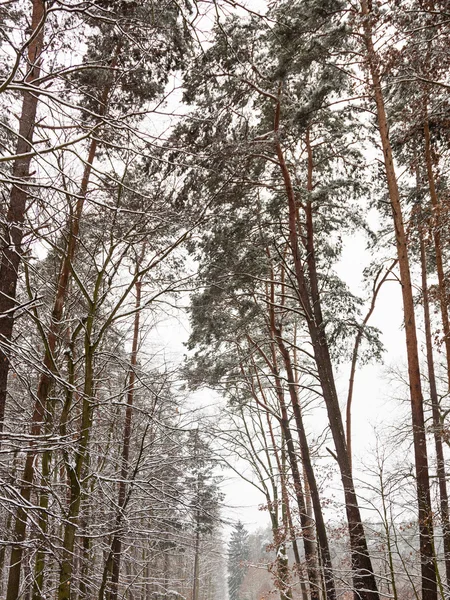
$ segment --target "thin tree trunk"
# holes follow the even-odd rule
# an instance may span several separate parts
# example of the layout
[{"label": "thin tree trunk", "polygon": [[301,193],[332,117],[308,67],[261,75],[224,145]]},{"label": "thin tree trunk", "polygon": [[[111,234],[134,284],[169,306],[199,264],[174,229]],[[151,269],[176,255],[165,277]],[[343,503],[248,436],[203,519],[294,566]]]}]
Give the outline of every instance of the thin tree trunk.
[{"label": "thin tree trunk", "polygon": [[299,467],[295,450],[295,446],[289,424],[289,419],[280,376],[274,354],[273,361],[272,370],[274,374],[276,390],[281,414],[280,424],[286,443],[286,448],[293,480],[300,521],[303,533],[303,541],[305,553],[306,567],[308,579],[310,586],[310,594],[311,600],[319,600],[320,596],[320,580],[318,571],[317,556],[317,550],[315,541],[311,534],[311,522],[307,513],[305,500]]},{"label": "thin tree trunk", "polygon": [[197,525],[195,541],[194,556],[194,566],[193,581],[192,600],[198,600],[199,596],[199,567],[200,555],[199,557],[200,551],[200,533],[198,525]]},{"label": "thin tree trunk", "polygon": [[69,508],[64,529],[63,544],[63,554],[60,569],[60,577],[57,596],[57,600],[70,600],[73,569],[75,538],[82,497],[81,477],[87,454],[93,417],[94,373],[93,367],[94,361],[94,352],[92,342],[93,322],[98,298],[94,298],[90,312],[85,325],[85,378],[83,392],[80,437],[76,453],[75,466],[71,465],[67,457],[65,461],[70,483],[70,491]]},{"label": "thin tree trunk", "polygon": [[[284,533],[280,536],[280,531],[274,511],[270,511],[272,523],[272,530],[275,547],[276,557],[276,570],[278,582],[278,588],[280,591],[280,600],[292,600],[292,590],[290,585],[289,568],[289,561],[286,549],[286,536],[293,530],[289,502],[289,498],[286,483],[286,451],[283,443],[281,447],[281,461],[276,444],[275,436],[270,418],[270,414],[266,411],[267,421],[273,450],[277,464],[280,482],[281,496],[282,500],[281,507]],[[295,560],[300,564],[300,560],[297,547],[295,544],[294,553]],[[285,441],[282,434],[282,442]]]},{"label": "thin tree trunk", "polygon": [[280,331],[274,325],[274,334],[284,362],[287,378],[291,403],[293,408],[303,465],[306,474],[311,496],[313,506],[320,551],[324,571],[327,600],[336,600],[336,594],[331,556],[325,522],[323,516],[320,496],[311,459],[310,453],[297,392],[290,354],[285,344]]},{"label": "thin tree trunk", "polygon": [[442,253],[442,246],[440,230],[441,224],[440,212],[441,208],[436,188],[433,170],[431,140],[429,127],[428,116],[426,115],[424,127],[425,154],[427,175],[434,220],[433,235],[436,265],[439,287],[439,301],[446,353],[447,377],[447,384],[450,388],[450,325],[448,307],[448,299],[447,284],[444,269],[444,261]]},{"label": "thin tree trunk", "polygon": [[[55,368],[54,357],[63,317],[64,309],[69,287],[72,265],[75,257],[81,219],[93,165],[98,147],[98,140],[94,137],[90,143],[87,160],[80,185],[79,197],[76,204],[74,213],[69,216],[69,231],[67,245],[60,269],[52,312],[50,326],[45,345],[45,353],[43,361],[44,369],[39,380],[34,411],[32,421],[31,436],[36,437],[41,434],[42,425],[47,415],[47,402],[54,379]],[[22,550],[20,545],[13,547],[8,585],[7,600],[16,600],[20,582],[20,567]],[[34,465],[36,453],[35,449],[28,452],[23,475],[21,494],[25,500],[29,502],[29,493],[34,475]],[[21,542],[25,540],[27,512],[20,508],[16,520],[16,540]],[[104,88],[101,98],[102,114],[105,113],[111,85]],[[44,557],[38,557],[40,561],[39,569],[43,570],[44,566],[43,562]]]},{"label": "thin tree trunk", "polygon": [[[118,497],[118,508],[119,512],[117,517],[116,532],[114,535],[111,548],[112,554],[112,567],[110,600],[117,600],[120,574],[120,567],[122,544],[119,528],[123,518],[123,512],[126,503],[127,481],[130,469],[129,458],[131,433],[135,388],[136,371],[139,336],[141,299],[141,294],[142,282],[138,280],[135,285],[136,294],[135,305],[134,325],[131,356],[130,361],[127,401],[123,438],[121,471],[119,484]],[[145,243],[142,249],[141,256],[136,266],[136,275],[139,270],[145,250]]]},{"label": "thin tree trunk", "polygon": [[[284,392],[281,378],[279,373],[275,348],[276,344],[272,338],[271,344],[272,362],[264,352],[248,335],[248,340],[257,350],[268,366],[275,379],[275,388],[282,417],[277,417],[281,428],[294,484],[294,488],[303,536],[303,542],[308,579],[312,598],[318,598],[320,587],[318,583],[318,575],[317,550],[314,535],[314,525],[307,511],[300,472],[291,431],[289,425],[289,418],[284,398]],[[301,562],[291,518],[288,519],[292,537],[294,553],[299,573]],[[261,386],[257,369],[254,369],[261,393],[264,398],[264,392]],[[256,394],[254,394],[255,401],[260,404]],[[262,409],[266,410],[266,406],[262,405]],[[305,587],[302,581],[302,589]]]},{"label": "thin tree trunk", "polygon": [[[0,289],[0,444],[3,430],[7,393],[11,346],[15,316],[14,312],[17,305],[16,294],[20,263],[22,259],[22,244],[24,233],[23,229],[26,211],[26,204],[28,196],[27,181],[30,177],[31,151],[36,120],[38,101],[38,96],[36,92],[24,91],[23,96],[16,152],[20,157],[15,160],[12,169],[12,178],[14,182],[11,189],[6,224],[5,238],[1,242]],[[28,62],[30,67],[25,81],[32,85],[40,76],[41,68],[40,64],[44,43],[44,24],[46,17],[45,1],[41,0],[33,0],[31,20],[32,40],[28,47]]]},{"label": "thin tree trunk", "polygon": [[439,403],[435,375],[429,303],[427,279],[426,254],[425,242],[423,236],[423,230],[419,223],[420,233],[420,244],[423,306],[424,310],[424,320],[426,344],[427,364],[430,394],[432,409],[433,429],[435,445],[440,499],[440,512],[442,524],[445,564],[447,588],[450,589],[450,531],[449,504],[446,477],[446,471],[445,462],[441,432],[442,428],[441,425]]},{"label": "thin tree trunk", "polygon": [[361,0],[364,34],[369,69],[372,80],[374,97],[376,103],[378,126],[383,150],[386,175],[394,225],[402,291],[411,405],[414,450],[417,486],[418,512],[423,600],[437,600],[437,568],[433,545],[433,519],[430,494],[428,461],[423,406],[423,402],[413,295],[405,229],[403,219],[399,192],[389,135],[389,131],[379,71],[377,56],[373,45],[371,20],[372,16],[367,0]]},{"label": "thin tree trunk", "polygon": [[[45,346],[45,354],[43,362],[44,369],[39,380],[31,428],[31,437],[36,438],[41,435],[42,427],[46,418],[47,400],[53,383],[55,367],[54,362],[54,354],[58,339],[69,282],[71,265],[74,258],[81,214],[97,146],[97,140],[93,139],[91,143],[89,152],[88,161],[85,167],[80,192],[80,198],[77,203],[75,215],[70,221],[68,243],[59,274],[49,331]],[[9,577],[8,581],[7,600],[17,600],[20,582],[20,568],[22,557],[23,543],[25,539],[28,512],[23,505],[18,509],[15,521],[14,545],[11,553]],[[24,500],[24,505],[29,503],[34,472],[35,458],[38,451],[34,445],[27,454],[21,482],[21,495]]]},{"label": "thin tree trunk", "polygon": [[[39,502],[40,510],[38,522],[39,530],[39,535],[41,539],[41,546],[36,553],[34,577],[32,598],[35,600],[41,600],[44,596],[43,592],[45,568],[45,548],[48,524],[49,490],[50,484],[51,450],[45,450],[42,457],[41,474],[41,488]],[[46,421],[45,432],[50,434],[53,418],[53,407],[49,407],[51,413]]]},{"label": "thin tree trunk", "polygon": [[[279,590],[280,600],[292,600],[292,591],[289,584],[289,571],[288,560],[284,540],[280,538],[280,533],[279,529],[278,518],[272,509],[269,513],[271,518],[271,522],[272,534],[275,546],[276,556],[275,560],[276,568],[276,577],[278,580],[275,585]],[[284,512],[283,517],[284,521],[286,516]]]},{"label": "thin tree trunk", "polygon": [[[292,364],[291,357],[282,337],[280,329],[276,326],[275,315],[275,277],[272,268],[271,275],[269,313],[270,333],[272,341],[276,343],[282,357],[287,379],[288,387],[298,435],[303,468],[306,475],[305,486],[305,510],[312,524],[310,501],[312,501],[315,519],[315,526],[319,543],[320,556],[324,572],[325,592],[327,600],[336,600],[336,594],[331,557],[325,523],[323,516],[321,502],[311,458],[297,391],[297,379]],[[284,305],[284,277],[282,277],[282,297],[281,304]],[[306,487],[308,487],[310,494],[309,500],[306,493]]]},{"label": "thin tree trunk", "polygon": [[354,593],[357,600],[380,600],[376,582],[354,486],[342,419],[328,344],[324,327],[314,253],[311,206],[307,215],[308,225],[308,271],[310,280],[311,300],[299,247],[296,199],[289,171],[287,167],[279,138],[279,131],[281,104],[278,98],[275,113],[274,131],[275,137],[275,148],[285,186],[289,210],[289,238],[297,286],[299,301],[306,320],[314,352],[318,375],[327,410],[330,427],[336,450],[336,455],[343,486],[351,549]]},{"label": "thin tree trunk", "polygon": [[282,517],[284,533],[281,547],[279,551],[277,549],[277,556],[279,563],[277,566],[278,576],[280,583],[280,600],[292,600],[292,591],[290,583],[289,560],[286,548],[286,537],[291,528],[292,523],[289,504],[289,500],[285,483],[286,461],[286,453],[284,448],[281,449],[282,454],[281,465],[279,465],[280,481],[280,485],[282,489]]}]

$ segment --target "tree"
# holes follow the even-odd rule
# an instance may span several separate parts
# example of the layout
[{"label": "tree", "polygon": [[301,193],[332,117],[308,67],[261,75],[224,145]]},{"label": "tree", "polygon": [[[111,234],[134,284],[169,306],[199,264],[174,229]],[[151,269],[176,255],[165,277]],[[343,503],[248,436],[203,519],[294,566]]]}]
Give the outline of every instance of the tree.
[{"label": "tree", "polygon": [[[272,224],[274,213],[287,248],[277,252],[287,263],[288,276],[297,300],[296,310],[301,314],[312,344],[317,372],[333,438],[343,487],[353,555],[354,585],[362,597],[377,598],[376,583],[367,546],[352,475],[334,374],[332,351],[343,354],[342,340],[349,337],[348,317],[339,322],[338,311],[347,301],[346,310],[356,311],[344,286],[327,274],[329,259],[339,254],[340,243],[330,243],[336,224],[340,222],[339,241],[345,226],[358,222],[358,211],[350,211],[348,196],[361,190],[353,162],[356,156],[347,136],[351,128],[351,109],[330,110],[327,103],[347,86],[342,72],[333,61],[333,49],[346,43],[345,31],[339,20],[340,11],[335,8],[328,13],[314,3],[306,5],[279,4],[271,15],[278,26],[272,30],[254,18],[239,26],[233,19],[217,28],[216,43],[191,72],[187,88],[187,99],[201,106],[195,122],[185,127],[186,142],[197,138],[199,152],[212,151],[216,168],[209,172],[212,183],[205,184],[205,195],[218,188],[215,198],[218,212],[229,204],[244,211],[246,201],[256,214],[267,213]],[[336,302],[335,306],[325,304],[323,285],[328,285]],[[196,161],[195,189],[198,194],[199,168],[208,169]],[[227,110],[232,98],[239,117],[233,118]],[[260,235],[273,239],[272,227],[265,230],[259,225]],[[313,39],[321,30],[321,46],[316,48]],[[250,106],[259,118],[247,116]],[[326,315],[325,310],[334,310],[333,316]],[[250,221],[247,215],[247,232]],[[209,250],[209,238],[205,245]]]},{"label": "tree", "polygon": [[361,0],[363,38],[366,51],[366,64],[370,74],[372,85],[372,92],[376,107],[377,121],[383,152],[386,177],[392,211],[402,292],[409,379],[411,398],[411,409],[416,470],[422,569],[422,590],[423,600],[435,600],[437,596],[436,565],[433,544],[433,522],[430,491],[427,445],[426,441],[422,390],[417,337],[408,247],[397,177],[395,169],[380,73],[380,60],[373,43],[373,21],[372,10],[367,0]]},{"label": "tree", "polygon": [[246,571],[245,561],[247,561],[249,556],[248,539],[248,533],[240,520],[233,528],[228,545],[228,587],[230,600],[242,600],[240,589],[244,579]]},{"label": "tree", "polygon": [[[44,44],[44,30],[47,18],[47,6],[44,0],[36,0],[32,2],[31,25],[31,34],[24,47],[27,47],[27,63],[25,67],[25,83],[30,86],[23,91],[21,114],[12,169],[11,178],[12,182],[7,213],[1,240],[0,289],[0,436],[3,431],[7,393],[7,388],[14,320],[18,306],[16,297],[20,266],[23,250],[24,225],[29,191],[27,185],[30,175],[33,141],[39,96],[37,92],[28,89],[39,85]],[[13,77],[21,62],[22,55],[19,51],[15,67],[8,79]]]}]

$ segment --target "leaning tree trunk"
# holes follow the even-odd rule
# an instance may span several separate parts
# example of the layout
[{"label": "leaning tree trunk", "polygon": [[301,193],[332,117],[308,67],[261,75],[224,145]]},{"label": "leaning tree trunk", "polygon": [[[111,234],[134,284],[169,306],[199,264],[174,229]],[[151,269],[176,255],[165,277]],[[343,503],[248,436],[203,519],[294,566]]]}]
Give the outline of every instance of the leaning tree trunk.
[{"label": "leaning tree trunk", "polygon": [[433,519],[430,493],[428,460],[424,419],[422,391],[413,295],[406,236],[390,138],[377,57],[374,47],[372,36],[371,12],[367,0],[361,0],[364,38],[367,54],[368,66],[372,80],[374,97],[376,105],[378,126],[383,150],[386,175],[394,225],[402,293],[410,392],[417,490],[422,586],[422,600],[437,600],[437,568],[433,545]]},{"label": "leaning tree trunk", "polygon": [[317,550],[315,540],[311,535],[311,521],[307,512],[306,504],[301,477],[300,471],[291,430],[289,424],[289,418],[287,408],[285,401],[281,378],[279,372],[274,351],[274,342],[272,345],[273,358],[271,367],[275,380],[276,392],[281,413],[280,424],[281,428],[286,444],[286,449],[290,468],[292,475],[299,516],[303,534],[303,541],[305,556],[307,576],[310,588],[310,596],[311,600],[319,600],[320,596],[320,581],[319,570],[317,560]]},{"label": "leaning tree trunk", "polygon": [[[321,560],[324,572],[326,600],[336,600],[336,593],[331,556],[318,488],[312,463],[297,392],[297,382],[295,377],[290,354],[282,337],[280,329],[276,324],[275,315],[275,277],[272,268],[271,273],[269,312],[269,322],[272,347],[276,343],[283,360],[291,403],[293,409],[303,466],[312,501]],[[305,494],[305,508],[308,515],[307,503]],[[276,361],[275,355],[272,360]],[[284,305],[284,299],[281,304]]]},{"label": "leaning tree trunk", "polygon": [[279,130],[281,106],[279,97],[276,105],[274,126],[275,148],[285,186],[289,212],[289,239],[299,300],[308,328],[314,352],[318,375],[326,407],[344,492],[352,559],[353,582],[355,597],[359,600],[379,600],[379,595],[357,499],[346,442],[344,429],[335,382],[332,364],[321,309],[321,301],[315,263],[311,209],[307,215],[309,221],[308,232],[308,272],[310,280],[308,287],[302,258],[300,253],[295,192],[279,138]]},{"label": "leaning tree trunk", "polygon": [[[15,318],[14,312],[17,305],[16,294],[20,265],[22,257],[22,244],[24,233],[24,224],[28,194],[27,181],[30,177],[31,152],[38,104],[38,93],[25,90],[23,96],[15,160],[12,169],[12,184],[5,227],[5,237],[1,242],[0,291],[0,437],[3,432],[7,393],[11,346]],[[46,9],[44,0],[33,0],[31,23],[31,42],[28,47],[28,57],[29,69],[25,82],[33,86],[39,78],[41,70],[40,63],[44,42],[44,25],[46,17]]]},{"label": "leaning tree trunk", "polygon": [[303,465],[311,495],[321,558],[324,572],[326,595],[327,600],[336,600],[336,593],[331,556],[319,492],[312,463],[302,415],[298,398],[297,389],[290,354],[285,344],[279,329],[274,328],[275,338],[284,361],[291,402],[293,408]]}]

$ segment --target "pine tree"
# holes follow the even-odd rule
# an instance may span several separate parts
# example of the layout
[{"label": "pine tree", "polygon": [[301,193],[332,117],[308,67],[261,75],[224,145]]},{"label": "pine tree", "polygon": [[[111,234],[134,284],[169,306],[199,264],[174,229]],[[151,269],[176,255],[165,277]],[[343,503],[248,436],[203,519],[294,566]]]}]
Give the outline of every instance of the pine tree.
[{"label": "pine tree", "polygon": [[246,569],[245,561],[247,561],[249,556],[248,537],[248,533],[243,524],[239,521],[234,527],[230,539],[228,546],[228,582],[229,600],[242,600],[240,589],[245,577]]}]

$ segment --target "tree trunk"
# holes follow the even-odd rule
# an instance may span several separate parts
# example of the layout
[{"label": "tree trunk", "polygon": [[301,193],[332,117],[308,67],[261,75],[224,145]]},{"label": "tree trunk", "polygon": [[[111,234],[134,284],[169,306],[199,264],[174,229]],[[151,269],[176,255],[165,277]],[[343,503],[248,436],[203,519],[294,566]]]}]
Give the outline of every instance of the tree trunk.
[{"label": "tree trunk", "polygon": [[[276,555],[275,561],[276,567],[276,588],[279,589],[280,600],[292,600],[292,591],[289,584],[289,571],[288,558],[285,545],[284,540],[280,539],[280,535],[278,522],[278,518],[274,512],[270,511],[272,534],[274,542]],[[286,514],[283,507],[283,521],[287,524]]]},{"label": "tree trunk", "polygon": [[289,419],[280,377],[276,363],[273,363],[273,370],[276,382],[275,384],[281,413],[280,425],[285,439],[287,454],[294,484],[295,493],[303,535],[303,540],[305,555],[307,575],[310,586],[310,594],[311,600],[320,600],[320,579],[318,571],[317,556],[317,552],[315,540],[311,535],[311,521],[307,513],[306,505],[300,473],[293,439],[289,424]]},{"label": "tree trunk", "polygon": [[[42,457],[41,474],[41,488],[39,502],[40,510],[38,522],[39,530],[39,534],[41,546],[36,553],[32,600],[42,600],[44,597],[43,591],[45,568],[45,549],[48,526],[48,515],[50,479],[51,455],[51,450],[45,450]],[[54,408],[50,407],[49,416],[46,420],[46,425],[45,429],[46,433],[50,433],[53,419],[53,412]]]},{"label": "tree trunk", "polygon": [[291,403],[293,408],[303,465],[306,475],[312,501],[321,557],[324,570],[326,593],[327,600],[336,600],[336,594],[331,556],[326,529],[325,522],[323,516],[321,503],[313,466],[311,460],[310,452],[302,417],[290,354],[285,344],[280,331],[275,328],[274,331],[276,340],[285,365]]},{"label": "tree trunk", "polygon": [[440,230],[441,226],[440,208],[440,202],[437,193],[433,171],[432,158],[432,152],[428,116],[425,116],[424,127],[425,154],[427,175],[434,222],[433,231],[433,235],[437,273],[439,286],[439,301],[446,353],[447,377],[447,384],[450,389],[450,328],[448,308],[448,301],[447,284],[444,269],[444,261],[442,253],[442,247]]},{"label": "tree trunk", "polygon": [[69,458],[65,456],[65,464],[70,484],[70,492],[69,507],[64,529],[63,544],[63,554],[60,566],[60,576],[57,596],[57,600],[70,600],[73,569],[75,538],[82,497],[82,474],[87,456],[93,417],[94,383],[94,348],[92,339],[95,314],[97,307],[98,298],[95,294],[85,325],[85,336],[84,340],[85,358],[84,362],[85,368],[81,415],[80,436],[76,451],[75,464],[72,465]]},{"label": "tree trunk", "polygon": [[[53,382],[53,375],[55,370],[54,355],[58,339],[69,282],[71,265],[74,258],[82,209],[86,193],[93,162],[97,147],[97,140],[92,140],[87,163],[84,172],[80,192],[80,198],[77,203],[75,216],[70,220],[68,245],[62,262],[57,284],[49,332],[47,337],[45,354],[43,362],[44,369],[39,380],[31,428],[31,437],[36,438],[41,435],[42,428],[47,412],[47,401]],[[18,509],[15,521],[14,545],[11,552],[10,567],[8,582],[7,600],[17,600],[20,582],[20,569],[22,558],[22,545],[25,539],[28,512],[23,506]],[[37,452],[36,447],[32,447],[27,454],[21,484],[21,496],[24,500],[24,505],[29,502],[34,474],[34,465]],[[39,568],[43,568],[43,564]]]},{"label": "tree trunk", "polygon": [[[120,574],[120,566],[122,546],[122,541],[120,535],[120,527],[123,520],[123,513],[126,503],[127,482],[130,468],[129,459],[131,432],[135,387],[138,346],[139,338],[141,295],[142,282],[138,280],[135,285],[136,293],[133,337],[130,361],[129,376],[123,438],[121,470],[118,493],[118,511],[115,530],[111,546],[111,590],[109,596],[110,600],[117,600],[118,596],[118,589]],[[145,244],[144,244],[141,255],[136,267],[136,276],[139,270],[145,250]],[[102,600],[103,596],[99,596],[99,600]]]},{"label": "tree trunk", "polygon": [[445,461],[441,433],[442,429],[434,366],[433,350],[427,280],[426,251],[421,224],[419,224],[420,232],[420,243],[422,286],[422,291],[426,345],[427,364],[430,394],[432,409],[433,429],[435,445],[440,499],[440,512],[442,524],[446,578],[447,588],[450,589],[450,526],[448,493],[447,489]]},{"label": "tree trunk", "polygon": [[[330,427],[336,450],[336,455],[343,486],[351,549],[354,593],[357,600],[379,600],[378,592],[354,486],[341,413],[336,388],[332,364],[322,316],[320,295],[315,265],[314,246],[308,248],[308,272],[310,280],[310,290],[307,283],[299,246],[297,223],[297,212],[295,194],[279,138],[279,128],[281,107],[279,99],[276,106],[274,126],[275,148],[284,182],[289,208],[289,239],[297,285],[298,298],[306,320],[314,352],[318,375],[327,410]],[[312,215],[310,210],[308,216],[308,243],[313,245]]]},{"label": "tree trunk", "polygon": [[286,538],[289,533],[295,543],[293,547],[295,561],[299,566],[300,562],[295,536],[292,537],[293,527],[289,503],[289,496],[286,484],[286,456],[284,435],[282,433],[281,456],[281,461],[280,459],[275,437],[269,413],[266,410],[266,415],[274,454],[276,459],[280,483],[281,495],[282,500],[281,503],[282,519],[284,532],[281,536],[277,518],[274,512],[270,511],[272,526],[272,531],[276,555],[276,575],[278,582],[277,586],[280,592],[280,600],[292,600],[292,591],[290,583],[289,562],[288,556],[286,550]]},{"label": "tree trunk", "polygon": [[406,238],[397,179],[394,165],[388,125],[379,71],[377,56],[373,45],[371,15],[367,0],[361,0],[364,32],[364,41],[366,46],[368,65],[372,80],[374,97],[376,105],[378,126],[383,150],[386,175],[394,225],[402,293],[410,391],[414,449],[417,487],[422,585],[423,600],[437,600],[437,587],[436,564],[433,545],[433,522],[429,482],[429,475],[420,370],[411,278]]},{"label": "tree trunk", "polygon": [[[23,96],[16,153],[20,158],[15,159],[12,170],[12,178],[14,182],[11,189],[6,224],[5,238],[2,242],[0,273],[0,444],[3,430],[7,393],[9,363],[14,323],[14,312],[17,304],[16,299],[16,292],[22,253],[23,230],[28,194],[26,181],[30,178],[31,155],[26,156],[31,150],[35,126],[38,101],[38,96],[36,92],[24,91]],[[28,47],[28,60],[30,67],[25,81],[32,85],[35,80],[39,79],[41,70],[40,64],[44,41],[44,24],[46,16],[45,4],[43,0],[33,0],[32,4],[31,27],[33,40]]]},{"label": "tree trunk", "polygon": [[[308,581],[310,585],[311,600],[320,599],[320,582],[317,550],[314,535],[314,524],[310,518],[307,510],[296,452],[289,424],[289,418],[285,401],[283,387],[277,363],[276,343],[272,336],[270,347],[271,347],[272,361],[268,358],[264,352],[248,335],[248,340],[257,350],[268,366],[275,380],[275,390],[281,414],[278,418],[286,448],[290,468],[294,484],[294,489],[302,530]],[[288,513],[289,526],[292,534],[294,553],[297,565],[300,566],[300,559],[291,520]],[[269,336],[271,331],[269,326]],[[258,400],[255,394],[256,402]],[[262,394],[264,394],[260,386]]]},{"label": "tree trunk", "polygon": [[199,562],[200,556],[199,558],[200,550],[200,533],[198,525],[197,525],[195,541],[194,556],[194,566],[193,581],[192,600],[198,600],[199,596]]}]

